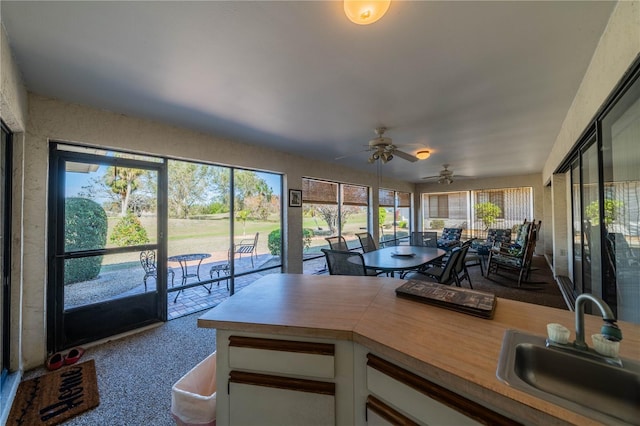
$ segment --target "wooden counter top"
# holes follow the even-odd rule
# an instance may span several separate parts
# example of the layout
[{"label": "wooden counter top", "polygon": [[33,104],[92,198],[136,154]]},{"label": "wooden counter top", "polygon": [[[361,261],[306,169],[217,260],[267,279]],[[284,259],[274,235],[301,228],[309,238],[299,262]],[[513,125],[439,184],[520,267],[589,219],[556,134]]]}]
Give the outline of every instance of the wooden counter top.
[{"label": "wooden counter top", "polygon": [[[274,274],[262,278],[197,319],[199,327],[294,336],[350,340],[363,345],[381,355],[406,365],[431,379],[472,398],[508,410],[513,410],[535,424],[537,411],[570,423],[584,425],[600,423],[515,389],[499,381],[496,376],[497,363],[504,333],[508,328],[542,336],[546,335],[546,324],[552,322],[561,323],[571,330],[573,340],[575,316],[573,312],[499,298],[493,320],[487,320],[397,297],[394,290],[405,281],[392,278]],[[624,338],[620,348],[620,356],[640,360],[640,325],[619,322]],[[603,321],[599,316],[585,315],[585,336],[598,332]]]}]

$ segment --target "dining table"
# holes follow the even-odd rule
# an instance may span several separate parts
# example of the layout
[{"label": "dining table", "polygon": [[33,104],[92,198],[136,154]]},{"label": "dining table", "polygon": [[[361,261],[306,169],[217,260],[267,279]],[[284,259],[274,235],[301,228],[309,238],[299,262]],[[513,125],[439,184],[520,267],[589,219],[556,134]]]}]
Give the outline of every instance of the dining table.
[{"label": "dining table", "polygon": [[447,251],[438,248],[419,246],[401,245],[403,246],[392,246],[378,249],[362,254],[366,268],[387,273],[393,277],[395,272],[403,273],[413,270],[417,270],[426,265],[440,260],[447,255]]}]

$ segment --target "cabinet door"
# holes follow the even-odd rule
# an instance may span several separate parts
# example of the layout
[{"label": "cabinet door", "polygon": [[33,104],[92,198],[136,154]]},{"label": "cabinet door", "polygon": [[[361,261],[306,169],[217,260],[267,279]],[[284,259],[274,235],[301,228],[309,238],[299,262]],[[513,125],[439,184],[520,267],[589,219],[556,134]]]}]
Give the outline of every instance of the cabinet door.
[{"label": "cabinet door", "polygon": [[235,371],[231,371],[229,378],[229,391],[230,413],[229,420],[231,425],[265,425],[290,426],[307,425],[311,426],[320,425],[335,425],[335,384],[333,383]]},{"label": "cabinet door", "polygon": [[373,396],[369,395],[367,399],[366,408],[366,418],[368,426],[395,426],[399,425],[404,426],[418,426],[418,424],[404,415],[385,404],[381,401]]},{"label": "cabinet door", "polygon": [[419,424],[460,425],[477,425],[481,424],[502,425],[514,425],[518,423],[462,396],[372,354],[367,354],[367,386],[370,392],[402,413],[419,420]]}]

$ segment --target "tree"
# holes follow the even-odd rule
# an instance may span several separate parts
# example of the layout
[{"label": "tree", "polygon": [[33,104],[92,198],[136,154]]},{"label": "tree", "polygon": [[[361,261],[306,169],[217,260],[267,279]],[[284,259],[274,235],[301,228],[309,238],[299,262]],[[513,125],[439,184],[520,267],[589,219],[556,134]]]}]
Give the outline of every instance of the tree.
[{"label": "tree", "polygon": [[[623,201],[607,199],[604,202],[604,211],[605,219],[604,221],[606,226],[611,225],[617,218],[624,205]],[[597,200],[590,203],[585,209],[585,214],[589,219],[592,225],[597,225],[600,219],[599,203]]]},{"label": "tree", "polygon": [[207,205],[212,193],[211,189],[214,185],[215,177],[212,167],[188,162],[178,161],[170,161],[168,164],[168,201],[169,213],[171,217],[186,218],[191,214],[192,210],[198,203]]},{"label": "tree", "polygon": [[110,237],[110,241],[118,246],[123,247],[148,243],[149,239],[145,229],[138,218],[132,212],[128,212],[125,216],[119,219],[114,228]]},{"label": "tree", "polygon": [[129,205],[133,192],[137,190],[140,184],[140,177],[146,173],[145,170],[139,169],[135,169],[126,167],[110,166],[103,177],[104,184],[111,190],[111,192],[117,195],[120,205],[120,216],[124,217],[129,209]]},{"label": "tree", "polygon": [[385,208],[383,207],[379,207],[379,225],[382,226],[383,226],[386,220],[387,212]]},{"label": "tree", "polygon": [[338,214],[338,205],[318,205],[314,207],[318,213],[324,220],[327,224],[332,235],[338,235],[338,223],[343,227],[347,222],[347,218],[352,214],[357,212],[358,208],[343,206],[340,210],[340,217]]},{"label": "tree", "polygon": [[477,218],[483,221],[485,226],[485,230],[489,229],[496,221],[496,220],[502,213],[500,207],[493,203],[489,202],[483,202],[475,205],[475,209]]},{"label": "tree", "polygon": [[246,222],[249,216],[249,211],[247,210],[241,210],[236,212],[236,220],[240,221],[243,225],[243,235],[246,235]]}]

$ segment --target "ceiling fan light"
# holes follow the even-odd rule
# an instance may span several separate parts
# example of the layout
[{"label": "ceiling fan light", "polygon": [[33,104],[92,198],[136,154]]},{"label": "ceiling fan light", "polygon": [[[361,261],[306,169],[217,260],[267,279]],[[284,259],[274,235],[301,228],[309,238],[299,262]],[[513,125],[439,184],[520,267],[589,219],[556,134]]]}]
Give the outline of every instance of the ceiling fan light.
[{"label": "ceiling fan light", "polygon": [[426,150],[420,150],[422,151],[418,151],[415,155],[419,160],[423,160],[429,158],[431,154],[430,155],[430,151]]},{"label": "ceiling fan light", "polygon": [[358,25],[367,25],[375,22],[382,18],[389,8],[391,0],[344,0],[344,11],[349,20]]}]

